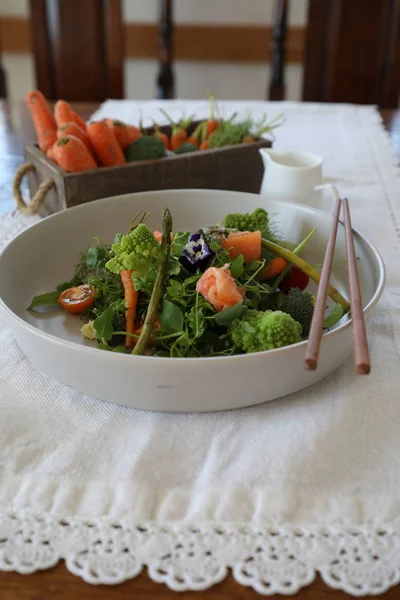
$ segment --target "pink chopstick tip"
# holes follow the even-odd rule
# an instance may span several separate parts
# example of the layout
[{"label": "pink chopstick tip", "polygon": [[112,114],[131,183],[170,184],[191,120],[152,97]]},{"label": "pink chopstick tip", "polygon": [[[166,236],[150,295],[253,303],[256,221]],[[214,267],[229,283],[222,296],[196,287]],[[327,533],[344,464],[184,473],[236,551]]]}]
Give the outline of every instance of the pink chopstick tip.
[{"label": "pink chopstick tip", "polygon": [[361,375],[369,375],[371,370],[370,364],[366,363],[361,363],[356,365],[356,372]]},{"label": "pink chopstick tip", "polygon": [[313,358],[306,358],[304,361],[304,366],[306,370],[315,371],[317,367],[317,360]]}]

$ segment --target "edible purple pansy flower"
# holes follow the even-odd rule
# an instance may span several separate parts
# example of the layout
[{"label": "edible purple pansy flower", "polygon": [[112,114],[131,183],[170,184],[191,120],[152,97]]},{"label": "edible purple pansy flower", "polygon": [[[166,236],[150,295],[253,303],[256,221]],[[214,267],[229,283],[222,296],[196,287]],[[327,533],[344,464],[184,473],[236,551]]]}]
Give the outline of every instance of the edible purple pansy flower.
[{"label": "edible purple pansy flower", "polygon": [[182,255],[179,259],[180,263],[190,272],[194,273],[198,270],[203,272],[208,268],[215,256],[215,252],[210,249],[202,233],[198,232],[199,233],[192,234],[182,251]]}]

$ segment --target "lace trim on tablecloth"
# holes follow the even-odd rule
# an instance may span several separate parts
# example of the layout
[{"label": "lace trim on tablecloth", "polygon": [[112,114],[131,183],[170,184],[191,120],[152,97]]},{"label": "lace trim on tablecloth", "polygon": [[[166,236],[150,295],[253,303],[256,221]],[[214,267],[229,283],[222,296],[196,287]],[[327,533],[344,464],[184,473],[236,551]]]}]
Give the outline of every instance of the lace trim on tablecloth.
[{"label": "lace trim on tablecloth", "polygon": [[381,530],[362,528],[310,528],[263,527],[251,524],[179,523],[158,524],[153,522],[135,525],[103,519],[87,521],[21,511],[17,514],[7,512],[0,523],[0,569],[26,574],[53,566],[63,558],[69,571],[91,584],[116,584],[138,576],[146,565],[150,579],[163,584],[176,591],[204,590],[222,581],[230,569],[236,581],[262,594],[292,594],[312,582],[318,572],[327,584],[355,596],[381,593],[400,582],[400,533],[386,528]]}]

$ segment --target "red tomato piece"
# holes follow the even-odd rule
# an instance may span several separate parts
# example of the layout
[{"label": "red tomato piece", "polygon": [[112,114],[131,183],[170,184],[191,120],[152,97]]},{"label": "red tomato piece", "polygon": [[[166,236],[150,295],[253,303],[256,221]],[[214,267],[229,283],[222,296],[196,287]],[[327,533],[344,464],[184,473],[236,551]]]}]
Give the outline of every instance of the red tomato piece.
[{"label": "red tomato piece", "polygon": [[93,307],[95,300],[95,287],[90,288],[88,284],[85,284],[67,289],[60,294],[58,301],[61,306],[70,313],[76,314],[80,314],[86,309]]},{"label": "red tomato piece", "polygon": [[309,278],[307,274],[303,273],[297,266],[292,265],[290,271],[286,277],[282,281],[279,285],[279,288],[286,294],[293,288],[298,288],[303,290],[307,287],[309,282]]}]

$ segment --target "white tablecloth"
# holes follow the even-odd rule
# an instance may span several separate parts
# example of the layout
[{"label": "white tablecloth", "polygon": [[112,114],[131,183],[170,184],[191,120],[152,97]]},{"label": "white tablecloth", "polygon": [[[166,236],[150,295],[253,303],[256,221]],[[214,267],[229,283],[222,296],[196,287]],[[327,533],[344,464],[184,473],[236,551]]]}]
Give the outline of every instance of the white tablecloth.
[{"label": "white tablecloth", "polygon": [[[230,567],[236,580],[264,594],[291,593],[311,582],[318,570],[327,583],[356,595],[379,593],[400,581],[400,376],[399,171],[377,111],[371,106],[251,103],[222,103],[224,110],[274,115],[283,110],[287,123],[276,132],[276,148],[305,149],[323,155],[325,172],[351,200],[353,223],[379,247],[388,268],[387,288],[368,326],[373,369],[370,377],[356,377],[351,360],[321,383],[286,398],[256,407],[219,414],[187,415],[152,414],[100,403],[53,382],[35,370],[19,349],[2,319],[0,329],[0,568],[25,572],[48,568],[64,557],[68,568],[91,583],[116,583],[135,576],[146,566],[151,577],[177,590],[204,589],[223,579]],[[114,117],[133,122],[157,115],[160,102],[137,103],[108,101],[95,116]],[[6,215],[0,219],[1,244],[32,220]],[[207,115],[206,102],[168,102],[165,109],[176,117],[184,106],[187,114]]]}]

